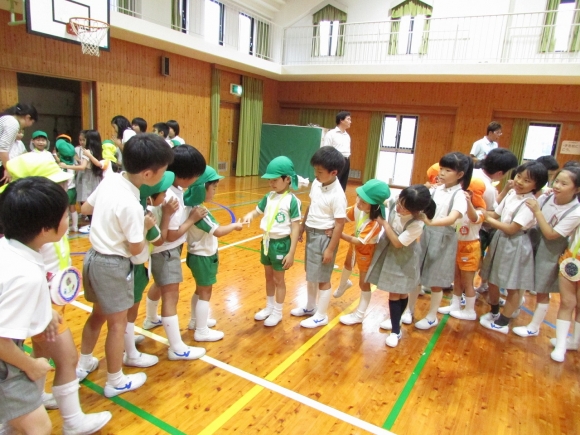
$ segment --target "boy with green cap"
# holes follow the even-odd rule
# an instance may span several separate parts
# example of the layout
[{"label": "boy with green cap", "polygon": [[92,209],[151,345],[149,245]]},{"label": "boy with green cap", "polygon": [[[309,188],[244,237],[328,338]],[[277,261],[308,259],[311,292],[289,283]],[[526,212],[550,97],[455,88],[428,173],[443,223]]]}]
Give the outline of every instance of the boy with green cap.
[{"label": "boy with green cap", "polygon": [[267,179],[272,190],[260,201],[255,210],[247,214],[243,220],[243,224],[248,223],[257,216],[263,215],[259,226],[264,232],[261,248],[261,262],[264,266],[266,279],[266,307],[255,314],[255,320],[264,320],[264,326],[275,326],[281,321],[286,289],[284,274],[293,264],[300,229],[301,211],[301,201],[290,191],[290,187],[297,191],[298,187],[298,178],[292,162],[288,157],[281,156],[272,160],[268,165],[262,178]]},{"label": "boy with green cap", "polygon": [[357,309],[353,312],[340,318],[340,322],[346,325],[353,325],[362,322],[371,298],[371,292],[370,283],[366,282],[366,276],[372,260],[375,248],[382,230],[382,225],[376,220],[380,215],[385,220],[385,210],[384,203],[390,196],[390,190],[388,185],[380,180],[373,179],[356,189],[357,195],[355,206],[347,207],[346,220],[355,223],[355,230],[353,236],[342,233],[341,239],[349,242],[349,249],[346,257],[339,287],[332,295],[336,298],[341,297],[347,289],[353,285],[349,278],[355,263],[358,267],[360,280],[361,295]]},{"label": "boy with green cap", "polygon": [[[217,283],[218,259],[218,238],[226,235],[235,230],[240,231],[244,225],[239,221],[221,227],[212,214],[208,211],[207,215],[189,228],[187,235],[187,242],[188,250],[186,262],[191,271],[196,283],[196,289],[191,301],[192,312],[189,330],[195,327],[194,340],[208,342],[221,340],[224,336],[224,332],[210,329],[208,325],[209,307],[213,284]],[[220,179],[224,178],[208,165],[203,174],[188,190],[184,196],[185,206],[195,206],[213,199]]]},{"label": "boy with green cap", "polygon": [[[63,169],[64,172],[71,172],[73,175],[67,185],[67,193],[69,200],[69,215],[71,219],[71,230],[74,232],[78,232],[78,213],[76,209],[76,204],[77,196],[74,171],[70,169]],[[61,163],[72,166],[76,164],[74,158],[76,153],[73,145],[67,140],[68,136],[62,135],[57,139],[55,144],[57,156]]]},{"label": "boy with green cap", "polygon": [[31,151],[39,153],[45,153],[50,155],[50,152],[48,150],[49,145],[48,138],[47,134],[44,132],[39,130],[34,132],[31,137],[32,141],[32,145],[33,149]]}]

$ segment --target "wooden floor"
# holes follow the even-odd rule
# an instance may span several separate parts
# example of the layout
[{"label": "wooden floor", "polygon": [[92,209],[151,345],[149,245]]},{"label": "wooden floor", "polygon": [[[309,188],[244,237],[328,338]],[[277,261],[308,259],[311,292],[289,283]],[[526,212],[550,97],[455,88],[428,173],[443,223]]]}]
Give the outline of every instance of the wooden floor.
[{"label": "wooden floor", "polygon": [[[299,326],[300,319],[290,316],[289,310],[305,301],[304,246],[299,244],[294,267],[286,273],[287,293],[283,322],[270,329],[252,318],[265,304],[263,269],[259,261],[259,221],[254,221],[250,227],[220,239],[220,269],[211,302],[211,313],[226,336],[222,341],[203,344],[208,354],[201,360],[189,362],[168,361],[163,328],[145,332],[148,337],[139,349],[159,356],[160,364],[145,370],[149,378],[142,388],[110,400],[101,395],[106,377],[104,358],[105,327],[94,353],[101,361],[99,369],[84,381],[80,393],[85,412],[110,410],[114,418],[100,433],[115,434],[341,434],[386,433],[386,429],[397,434],[580,434],[580,354],[568,351],[565,363],[554,363],[549,356],[559,298],[553,298],[539,337],[524,339],[511,333],[506,336],[486,330],[477,323],[441,316],[437,329],[423,332],[411,326],[403,326],[403,338],[396,349],[385,347],[386,332],[378,329],[388,306],[388,294],[375,290],[363,325],[340,325],[338,317],[355,309],[360,292],[355,285],[340,299],[331,298],[328,326],[310,331]],[[214,203],[208,205],[221,223],[231,222],[231,210],[238,218],[253,209],[268,189],[267,183],[257,177],[227,178],[221,182]],[[194,283],[186,264],[178,309],[184,342],[195,345],[192,332],[187,330]],[[68,307],[66,316],[78,346],[90,305],[81,296],[76,305]],[[87,236],[72,235],[73,264],[79,266],[89,245]],[[528,324],[534,299],[526,295],[526,308],[514,324]],[[429,295],[418,298],[417,314],[427,313]],[[58,411],[49,411],[56,433],[61,433],[61,419]],[[341,241],[337,263],[341,266],[348,246]],[[356,185],[348,185],[349,203],[354,203]],[[298,194],[304,208],[309,200],[307,190]],[[481,300],[475,306],[480,315],[489,309]],[[145,310],[143,303],[136,325],[141,327]],[[341,274],[335,270],[332,280],[335,289]],[[126,368],[126,374],[140,369]]]}]

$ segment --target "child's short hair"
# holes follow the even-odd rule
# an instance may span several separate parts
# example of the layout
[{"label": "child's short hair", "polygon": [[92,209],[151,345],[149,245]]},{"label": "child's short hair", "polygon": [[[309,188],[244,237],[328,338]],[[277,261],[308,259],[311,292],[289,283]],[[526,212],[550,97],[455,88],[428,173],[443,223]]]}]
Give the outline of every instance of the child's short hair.
[{"label": "child's short hair", "polygon": [[440,167],[444,167],[455,171],[464,173],[463,177],[459,180],[462,186],[462,190],[467,190],[471,181],[472,174],[473,170],[473,160],[468,156],[462,153],[458,152],[452,152],[445,155],[440,159],[439,163]]},{"label": "child's short hair", "polygon": [[[175,157],[167,170],[174,172],[176,178],[188,179],[201,176],[204,172],[206,168],[206,161],[202,154],[195,148],[189,145],[184,145],[170,149]],[[165,145],[167,147],[166,142]]]},{"label": "child's short hair", "polygon": [[399,196],[399,200],[404,208],[413,214],[416,214],[422,212],[431,220],[435,215],[436,209],[436,204],[433,200],[430,192],[428,188],[421,184],[416,184],[403,189]]},{"label": "child's short hair", "polygon": [[8,108],[3,111],[0,116],[6,115],[21,116],[25,116],[29,115],[32,120],[38,121],[38,114],[36,109],[33,105],[21,103],[17,103],[16,105]]},{"label": "child's short hair", "polygon": [[488,124],[486,135],[487,134],[489,134],[491,132],[495,132],[501,129],[502,129],[502,125],[499,123],[495,121],[493,121]]},{"label": "child's short hair", "polygon": [[214,184],[218,184],[220,180],[218,179],[219,180],[214,180],[206,182],[205,185],[205,189],[207,190],[210,186]]},{"label": "child's short hair", "polygon": [[[567,165],[569,166],[564,165],[564,167],[556,174],[556,178],[561,172],[565,171],[569,173],[573,181],[576,188],[580,188],[580,164],[576,164],[578,165]],[[580,194],[576,196],[579,198]]]},{"label": "child's short hair", "polygon": [[562,170],[563,169],[571,167],[580,167],[580,162],[574,160],[571,160],[564,163]]},{"label": "child's short hair", "polygon": [[560,169],[559,168],[559,164],[555,158],[551,155],[547,155],[539,157],[535,160],[540,163],[541,163],[545,166],[548,171],[552,171]]},{"label": "child's short hair", "polygon": [[138,126],[141,133],[145,133],[147,129],[148,124],[147,124],[146,120],[140,117],[136,117],[131,121],[131,125],[136,125]]},{"label": "child's short hair", "polygon": [[169,128],[167,124],[162,122],[152,125],[154,126],[152,127],[159,132],[161,132],[162,133],[164,138],[167,138],[169,134]]},{"label": "child's short hair", "polygon": [[347,111],[340,111],[336,116],[336,125],[339,125],[341,121],[342,121],[346,119],[346,117],[351,116],[351,113]]},{"label": "child's short hair", "polygon": [[122,153],[123,159],[123,163],[127,172],[131,174],[137,174],[145,170],[151,170],[155,171],[173,162],[173,152],[164,139],[157,135],[150,133],[139,133],[129,139],[125,145]]},{"label": "child's short hair", "polygon": [[0,225],[7,239],[14,239],[26,245],[40,234],[43,229],[53,229],[57,231],[64,214],[68,207],[68,196],[64,189],[58,184],[44,177],[28,177],[16,181],[9,184],[0,196]]},{"label": "child's short hair", "polygon": [[174,132],[176,136],[179,135],[180,129],[179,123],[177,121],[173,120],[170,120],[166,122],[167,127],[173,129]]},{"label": "child's short hair", "polygon": [[503,148],[495,148],[490,151],[480,164],[482,169],[491,175],[500,172],[506,173],[512,169],[518,167],[518,158],[510,151]]},{"label": "child's short hair", "polygon": [[113,117],[111,121],[111,124],[113,124],[117,126],[117,138],[122,140],[124,131],[131,128],[131,124],[130,124],[128,119],[125,117],[121,115],[116,115],[118,116]]},{"label": "child's short hair", "polygon": [[548,181],[548,171],[544,165],[536,161],[529,161],[522,164],[516,168],[515,173],[516,175],[521,173],[527,170],[529,177],[536,183],[535,188],[531,191],[534,193],[541,189],[545,186]]},{"label": "child's short hair", "polygon": [[331,146],[323,146],[316,151],[312,157],[310,163],[313,166],[320,166],[330,172],[337,170],[338,174],[343,168],[345,163],[345,159],[341,152],[340,152],[335,148]]}]

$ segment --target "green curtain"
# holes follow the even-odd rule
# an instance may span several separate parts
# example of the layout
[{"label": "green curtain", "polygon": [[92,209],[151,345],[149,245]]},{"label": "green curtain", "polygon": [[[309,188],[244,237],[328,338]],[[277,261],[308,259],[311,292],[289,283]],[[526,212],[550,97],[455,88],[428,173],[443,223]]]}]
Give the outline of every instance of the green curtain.
[{"label": "green curtain", "polygon": [[210,110],[211,110],[211,124],[210,161],[210,166],[217,170],[218,166],[218,146],[219,124],[220,98],[220,71],[214,67],[212,68],[211,85]]},{"label": "green curtain", "polygon": [[299,124],[304,126],[309,124],[313,124],[330,129],[335,128],[336,124],[336,115],[338,111],[326,109],[300,109],[299,118]]},{"label": "green curtain", "polygon": [[257,39],[256,43],[255,56],[266,59],[270,59],[270,24],[257,20]]},{"label": "green curtain", "polygon": [[421,15],[432,15],[432,7],[424,3],[419,0],[408,0],[391,9],[391,19],[397,19],[403,16],[408,15],[414,16]]},{"label": "green curtain", "polygon": [[575,9],[576,9],[572,25],[573,27],[571,33],[571,37],[569,47],[569,52],[576,52],[580,51],[580,0],[576,0],[575,5]]},{"label": "green curtain", "polygon": [[179,6],[180,0],[172,0],[171,3],[171,29],[180,31],[181,29],[181,17],[180,10]]},{"label": "green curtain", "polygon": [[398,35],[400,27],[399,19],[403,16],[409,15],[413,17],[419,15],[426,15],[428,18],[425,23],[421,46],[419,52],[421,54],[426,54],[429,36],[430,22],[429,18],[432,13],[432,7],[418,0],[408,0],[391,9],[391,32],[389,40],[389,46],[388,51],[389,55],[394,55],[398,54]]},{"label": "green curtain", "polygon": [[427,54],[430,27],[430,23],[431,21],[430,16],[428,16],[425,21],[422,39],[422,42],[419,50],[419,54]]},{"label": "green curtain", "polygon": [[510,146],[510,150],[517,158],[519,163],[522,161],[526,137],[530,121],[527,119],[515,119],[513,126],[511,139]]},{"label": "green curtain", "polygon": [[135,7],[134,0],[118,0],[118,12],[128,15],[133,16],[135,15]]},{"label": "green curtain", "polygon": [[380,150],[380,143],[384,118],[384,114],[380,112],[372,112],[368,137],[366,154],[365,167],[363,174],[363,183],[365,183],[371,179],[375,178],[378,158]]},{"label": "green curtain", "polygon": [[346,23],[347,18],[347,14],[344,12],[331,5],[328,5],[313,14],[313,24],[314,26],[313,31],[312,52],[312,56],[315,57],[320,55],[320,21],[339,21],[339,37],[336,56],[342,56],[344,53],[344,23]]},{"label": "green curtain", "polygon": [[553,52],[555,45],[555,26],[557,15],[556,11],[560,3],[560,0],[547,0],[546,10],[546,14],[544,22],[544,27],[542,31],[540,42],[540,52]]},{"label": "green curtain", "polygon": [[239,127],[239,143],[237,157],[236,176],[258,175],[259,167],[260,147],[263,107],[263,81],[252,77],[242,76],[242,83],[243,93],[241,99],[240,126]]},{"label": "green curtain", "polygon": [[388,54],[390,55],[394,55],[398,54],[398,34],[400,27],[400,22],[398,21],[392,21],[391,24],[391,31],[389,41]]}]

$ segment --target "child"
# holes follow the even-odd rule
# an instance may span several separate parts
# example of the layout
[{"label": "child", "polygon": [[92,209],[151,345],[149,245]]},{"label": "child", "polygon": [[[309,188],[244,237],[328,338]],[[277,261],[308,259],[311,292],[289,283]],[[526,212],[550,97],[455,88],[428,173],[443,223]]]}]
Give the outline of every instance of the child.
[{"label": "child", "polygon": [[140,117],[135,117],[131,122],[131,126],[133,130],[137,133],[144,133],[148,130],[147,129],[148,124],[147,124],[146,120]]},{"label": "child", "polygon": [[32,137],[31,144],[33,148],[31,151],[39,153],[45,153],[51,155],[48,149],[49,147],[48,137],[46,133],[42,131],[38,130],[38,131],[33,132]]},{"label": "child", "polygon": [[[189,228],[187,235],[188,252],[186,262],[191,271],[196,283],[196,289],[191,301],[192,308],[190,326],[195,326],[194,340],[200,342],[211,342],[221,340],[224,336],[224,332],[210,329],[207,324],[209,313],[209,301],[211,297],[212,287],[217,281],[216,277],[219,263],[218,256],[218,238],[226,235],[235,230],[240,231],[243,225],[240,221],[221,227],[209,211],[206,216]],[[204,173],[197,181],[190,191],[188,203],[199,204],[213,199],[219,180],[223,178],[210,166],[206,166]]]},{"label": "child", "polygon": [[9,154],[14,142],[17,138],[18,132],[24,128],[32,126],[38,119],[38,113],[34,106],[26,104],[19,103],[6,109],[0,115],[0,161],[2,165],[0,169],[0,184],[8,180],[9,175],[4,170],[6,163],[10,158]]},{"label": "child", "polygon": [[153,127],[153,133],[158,135],[165,139],[166,143],[171,147],[173,147],[173,144],[168,136],[169,134],[169,128],[167,124],[165,123],[155,123]]},{"label": "child", "polygon": [[30,177],[10,183],[0,196],[0,221],[5,237],[0,240],[0,264],[6,265],[0,275],[0,380],[0,395],[2,402],[0,409],[0,424],[7,424],[18,432],[29,434],[50,434],[52,425],[42,403],[42,390],[36,382],[42,381],[51,367],[45,358],[34,358],[25,354],[23,350],[23,343],[26,338],[45,332],[47,341],[55,341],[59,318],[51,311],[50,295],[42,256],[39,251],[44,244],[58,242],[65,234],[68,228],[67,204],[69,199],[61,186],[43,177]]},{"label": "child", "polygon": [[[169,360],[191,360],[203,357],[206,349],[188,346],[182,341],[177,313],[177,305],[179,298],[179,286],[183,279],[181,261],[181,253],[183,244],[187,238],[187,233],[190,228],[199,218],[197,212],[199,207],[193,208],[190,213],[184,202],[184,191],[188,188],[204,173],[206,166],[205,159],[198,150],[190,146],[180,146],[169,150],[174,156],[174,162],[168,167],[175,175],[174,184],[166,191],[166,199],[170,200],[175,197],[179,204],[178,210],[172,214],[168,228],[167,237],[162,245],[154,248],[152,252],[150,265],[155,284],[156,291],[161,293],[162,303],[162,318],[158,321],[150,322],[150,312],[144,324],[144,329],[149,329],[163,324],[169,343],[168,356]],[[160,142],[166,143],[161,138]]]},{"label": "child", "polygon": [[266,282],[266,307],[255,314],[254,319],[259,321],[264,320],[264,326],[275,326],[281,321],[286,291],[286,287],[284,278],[286,270],[292,267],[300,229],[301,211],[301,201],[289,191],[291,186],[295,191],[298,187],[298,177],[295,172],[293,163],[288,157],[280,156],[272,160],[268,165],[262,178],[269,180],[269,184],[272,191],[265,195],[254,211],[247,214],[243,219],[244,224],[261,214],[263,215],[259,227],[265,232],[262,240],[260,261],[264,266]]},{"label": "child", "polygon": [[[432,190],[433,199],[437,206],[435,214],[432,220],[424,216],[426,227],[420,241],[422,253],[421,262],[421,285],[431,288],[430,308],[425,318],[414,324],[416,328],[426,330],[438,325],[437,312],[443,295],[441,289],[450,287],[454,277],[454,266],[457,249],[457,234],[454,226],[456,221],[464,216],[467,210],[466,198],[461,189],[466,190],[470,184],[473,168],[473,162],[471,158],[459,152],[453,152],[443,156],[439,163],[440,167],[439,180],[441,185]],[[408,309],[412,314],[418,292],[412,291]]]},{"label": "child", "polygon": [[[519,290],[534,290],[534,262],[532,244],[526,232],[535,225],[535,219],[531,210],[524,204],[527,199],[535,199],[534,194],[544,186],[548,179],[547,169],[541,164],[535,161],[530,161],[519,166],[516,170],[513,188],[494,211],[486,215],[486,220],[492,228],[497,229],[490,244],[488,253],[485,258],[481,272],[482,279],[486,279],[489,284],[489,299],[493,310],[480,318],[480,324],[486,328],[506,334],[508,333],[510,318],[520,305],[520,297]],[[499,287],[506,289],[508,294],[505,305],[503,314],[499,313]]]},{"label": "child", "polygon": [[117,115],[111,119],[111,125],[114,131],[114,133],[111,138],[117,147],[122,151],[124,147],[128,140],[137,134],[131,127],[129,120],[125,117],[121,115]]},{"label": "child", "polygon": [[[463,320],[476,320],[477,316],[474,308],[476,298],[473,284],[475,273],[479,270],[481,257],[479,234],[484,218],[486,204],[483,198],[485,191],[485,183],[479,179],[472,179],[468,191],[464,192],[467,204],[467,210],[462,219],[457,222],[458,244],[455,265],[455,274],[452,301],[448,307],[439,308],[438,313],[449,314],[453,317]],[[462,294],[465,294],[465,308],[461,311],[461,302]]]},{"label": "child", "polygon": [[[305,217],[300,227],[299,241],[303,236],[305,230],[307,234],[305,253],[305,262],[308,298],[306,306],[291,310],[291,315],[298,316],[312,316],[300,322],[301,327],[314,328],[328,324],[327,311],[331,294],[331,285],[330,280],[339,243],[343,230],[346,217],[346,197],[336,175],[344,168],[345,160],[341,152],[330,146],[323,146],[316,151],[310,162],[314,168],[316,179],[312,184],[310,195],[311,202],[305,213]],[[326,235],[326,230],[334,228],[331,238]],[[319,298],[317,308],[315,300],[318,292]]]},{"label": "child", "polygon": [[180,146],[181,145],[185,144],[185,140],[180,137],[179,135],[180,131],[180,127],[177,121],[173,120],[169,120],[166,124],[167,125],[169,130],[168,133],[168,137],[170,140],[174,140],[178,142]]},{"label": "child", "polygon": [[24,135],[24,131],[21,129],[18,133],[15,141],[11,147],[9,151],[9,158],[12,159],[21,155],[27,153],[26,147],[22,141],[22,139]]},{"label": "child", "polygon": [[408,301],[408,294],[415,291],[420,282],[419,271],[419,264],[421,256],[421,249],[417,239],[422,235],[424,224],[420,217],[422,212],[431,220],[435,214],[436,206],[429,191],[424,185],[412,185],[402,190],[397,200],[389,200],[388,213],[386,220],[380,216],[376,219],[384,229],[374,254],[371,265],[367,274],[367,282],[376,284],[379,289],[389,289],[389,309],[391,317],[380,324],[381,329],[392,329],[391,333],[386,340],[386,345],[390,347],[396,347],[401,337],[400,327],[402,315],[406,308]]},{"label": "child", "polygon": [[[65,172],[69,172],[73,175],[68,183],[67,190],[67,194],[69,198],[69,213],[71,220],[71,231],[78,232],[78,213],[76,209],[77,195],[75,180],[75,172],[70,169],[64,169]],[[70,142],[70,138],[68,136],[64,137],[59,137],[55,144],[58,160],[66,165],[73,166],[75,165],[75,150],[73,146]]]},{"label": "child", "polygon": [[89,158],[92,167],[96,167],[101,169],[101,179],[110,174],[110,173],[119,172],[119,167],[117,163],[116,153],[117,149],[113,141],[108,139],[102,142],[101,151],[101,155],[102,159],[100,161],[94,154],[98,155],[98,150],[94,152],[83,152],[84,155]]},{"label": "child", "polygon": [[559,169],[559,164],[555,158],[551,155],[546,155],[538,158],[536,161],[542,163],[546,168],[548,172],[548,187],[551,187],[557,173]]},{"label": "child", "polygon": [[89,372],[97,368],[92,354],[102,326],[106,320],[108,328],[105,350],[107,365],[107,380],[104,390],[105,397],[112,397],[138,388],[143,385],[147,377],[143,372],[124,376],[122,369],[124,342],[123,338],[127,323],[127,310],[134,305],[134,275],[130,257],[141,253],[146,245],[145,230],[154,226],[154,219],[144,215],[139,199],[139,187],[144,184],[154,185],[160,182],[168,164],[172,162],[174,156],[162,140],[153,135],[143,134],[128,141],[123,152],[126,172],[109,175],[83,206],[83,213],[90,214],[94,211],[90,239],[92,247],[85,256],[83,269],[85,298],[95,305],[84,327],[78,368]]},{"label": "child", "polygon": [[564,252],[568,245],[567,237],[571,236],[580,223],[580,203],[578,203],[578,195],[580,191],[580,168],[567,168],[558,172],[554,180],[552,193],[548,195],[542,195],[538,200],[528,199],[525,203],[533,213],[539,226],[531,229],[529,233],[533,245],[535,256],[534,260],[535,272],[535,288],[537,304],[530,325],[513,328],[513,332],[523,337],[537,336],[541,325],[549,307],[550,293],[558,293],[559,258]]},{"label": "child", "polygon": [[344,316],[340,317],[340,323],[347,325],[353,325],[362,322],[371,298],[370,284],[366,280],[366,275],[369,267],[382,229],[378,218],[386,219],[384,203],[390,196],[390,190],[387,184],[379,180],[372,179],[356,189],[357,195],[355,206],[346,209],[346,221],[355,222],[355,229],[353,237],[343,233],[341,238],[349,243],[349,249],[347,253],[339,286],[333,295],[337,298],[343,295],[346,289],[353,285],[348,279],[356,262],[359,270],[359,285],[361,289],[360,301],[356,311]]}]

